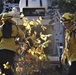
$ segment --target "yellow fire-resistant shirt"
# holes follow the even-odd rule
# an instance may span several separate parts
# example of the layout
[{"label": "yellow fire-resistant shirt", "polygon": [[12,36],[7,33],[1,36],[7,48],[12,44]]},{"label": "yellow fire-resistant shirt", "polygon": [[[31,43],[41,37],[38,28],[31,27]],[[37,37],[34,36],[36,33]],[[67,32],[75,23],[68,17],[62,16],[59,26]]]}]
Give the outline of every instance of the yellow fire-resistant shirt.
[{"label": "yellow fire-resistant shirt", "polygon": [[[0,50],[2,50],[2,49],[7,49],[16,52],[17,49],[17,46],[16,47],[15,38],[4,38],[2,36],[4,36],[2,35],[2,26],[0,26],[0,38],[1,38],[1,41],[0,41]],[[25,38],[24,32],[19,27],[18,28],[15,25],[12,25],[12,36],[19,36],[22,41]],[[2,38],[1,38],[2,37]]]},{"label": "yellow fire-resistant shirt", "polygon": [[[74,29],[76,28],[73,26],[71,26],[67,31],[66,29],[65,42],[65,46],[63,54],[66,58],[66,55],[68,57],[68,61],[73,62],[71,61],[76,61],[76,33],[72,33],[71,37],[70,38],[69,32],[73,30]],[[68,49],[68,47],[69,47],[69,48]]]}]

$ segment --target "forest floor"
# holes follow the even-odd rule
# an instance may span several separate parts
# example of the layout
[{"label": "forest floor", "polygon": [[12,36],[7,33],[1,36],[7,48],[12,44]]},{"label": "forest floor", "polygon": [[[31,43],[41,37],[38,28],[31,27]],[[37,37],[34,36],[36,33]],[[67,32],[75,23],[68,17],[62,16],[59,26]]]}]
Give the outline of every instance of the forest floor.
[{"label": "forest floor", "polygon": [[66,65],[61,68],[57,66],[53,66],[47,69],[43,69],[42,68],[41,73],[34,73],[34,75],[67,75],[68,73],[68,65]]}]

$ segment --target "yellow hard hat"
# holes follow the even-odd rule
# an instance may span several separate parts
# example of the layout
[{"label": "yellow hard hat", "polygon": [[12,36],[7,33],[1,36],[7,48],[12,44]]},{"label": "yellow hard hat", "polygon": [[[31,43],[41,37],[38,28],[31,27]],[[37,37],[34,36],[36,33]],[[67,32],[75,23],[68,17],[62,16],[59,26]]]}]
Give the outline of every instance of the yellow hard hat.
[{"label": "yellow hard hat", "polygon": [[73,20],[75,16],[74,14],[68,13],[64,13],[61,18],[60,21],[60,22],[64,23],[73,22],[75,20]]},{"label": "yellow hard hat", "polygon": [[2,18],[3,22],[4,21],[11,19],[13,17],[8,13],[3,13]]}]

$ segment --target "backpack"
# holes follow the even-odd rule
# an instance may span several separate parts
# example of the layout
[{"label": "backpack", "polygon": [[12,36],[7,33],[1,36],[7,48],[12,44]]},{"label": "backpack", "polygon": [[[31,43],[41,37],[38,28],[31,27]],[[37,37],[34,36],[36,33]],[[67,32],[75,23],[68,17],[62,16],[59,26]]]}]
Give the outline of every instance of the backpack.
[{"label": "backpack", "polygon": [[[3,36],[1,37],[6,38],[14,38],[16,36],[11,36],[12,32],[12,25],[14,25],[13,23],[8,22],[4,24],[2,30]],[[18,27],[15,25],[16,26],[18,30]]]}]

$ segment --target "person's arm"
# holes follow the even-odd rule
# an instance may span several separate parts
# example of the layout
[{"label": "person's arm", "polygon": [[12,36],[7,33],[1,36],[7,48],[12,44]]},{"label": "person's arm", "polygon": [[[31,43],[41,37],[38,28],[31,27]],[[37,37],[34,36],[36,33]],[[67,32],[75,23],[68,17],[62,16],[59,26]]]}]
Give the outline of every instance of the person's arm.
[{"label": "person's arm", "polygon": [[68,48],[67,47],[68,43],[67,45],[68,37],[68,33],[66,31],[65,38],[65,47],[62,54],[61,61],[64,66],[65,62],[66,58],[67,60],[68,54]]},{"label": "person's arm", "polygon": [[18,26],[18,32],[19,40],[21,41],[25,40],[25,34]]}]

